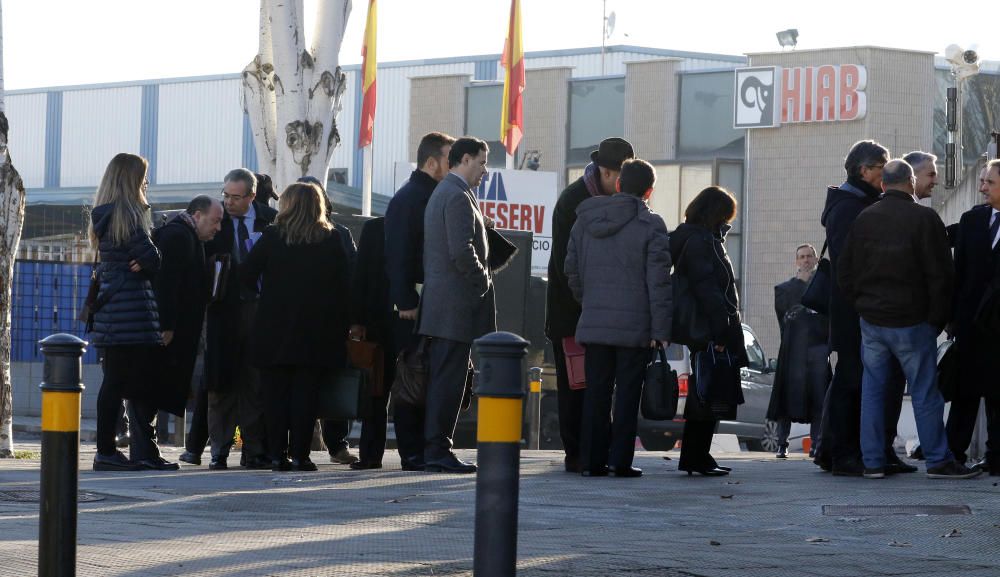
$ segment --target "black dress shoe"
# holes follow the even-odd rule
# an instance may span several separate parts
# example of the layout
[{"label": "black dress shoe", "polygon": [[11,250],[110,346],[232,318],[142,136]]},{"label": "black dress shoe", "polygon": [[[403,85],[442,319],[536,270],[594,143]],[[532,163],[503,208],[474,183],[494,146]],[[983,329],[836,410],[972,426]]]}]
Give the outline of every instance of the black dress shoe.
[{"label": "black dress shoe", "polygon": [[989,464],[987,459],[983,458],[975,463],[970,467],[971,469],[983,472],[991,472]]},{"label": "black dress shoe", "polygon": [[317,471],[318,469],[315,463],[308,458],[302,459],[292,459],[291,464],[291,470],[296,471],[304,472],[308,472]]},{"label": "black dress shoe", "polygon": [[116,451],[112,454],[108,455],[96,454],[93,463],[93,471],[134,471],[142,469],[141,465],[131,461],[119,451]]},{"label": "black dress shoe", "polygon": [[256,470],[266,470],[272,468],[271,460],[261,456],[255,456],[244,459],[241,459],[241,466],[247,469]]},{"label": "black dress shoe", "polygon": [[581,468],[578,457],[573,456],[569,456],[567,455],[564,459],[564,468],[566,472],[573,473],[581,473]]},{"label": "black dress shoe", "polygon": [[285,458],[281,458],[283,459],[271,460],[271,470],[274,472],[284,472],[292,470],[292,462]]},{"label": "black dress shoe", "polygon": [[445,457],[441,459],[429,460],[425,462],[425,471],[430,472],[439,472],[459,474],[469,474],[477,472],[477,465],[465,462],[458,459],[452,452]]},{"label": "black dress shoe", "polygon": [[610,472],[616,477],[632,478],[637,477],[641,477],[643,473],[642,469],[632,466],[627,467],[609,467]]},{"label": "black dress shoe", "polygon": [[700,468],[708,470],[717,469],[729,472],[732,470],[730,467],[720,465],[714,458],[709,455],[709,459],[705,466]]},{"label": "black dress shoe", "polygon": [[349,464],[349,468],[355,470],[382,469],[382,462],[371,462],[357,461]]},{"label": "black dress shoe", "polygon": [[864,464],[858,459],[854,458],[850,458],[839,461],[834,461],[832,467],[832,472],[834,476],[844,476],[859,477],[863,476],[864,470]]},{"label": "black dress shoe", "polygon": [[425,471],[425,466],[422,457],[418,459],[401,459],[401,467],[403,471]]},{"label": "black dress shoe", "polygon": [[189,464],[196,465],[201,465],[201,455],[188,451],[184,451],[178,458],[178,460]]},{"label": "black dress shoe", "polygon": [[603,477],[608,476],[609,472],[609,468],[604,466],[588,469],[581,469],[581,475],[585,477]]},{"label": "black dress shoe", "polygon": [[896,458],[887,458],[887,459],[883,468],[886,475],[917,472],[918,468],[903,461],[894,455],[892,456]]},{"label": "black dress shoe", "polygon": [[700,469],[693,469],[679,468],[678,471],[686,471],[689,477],[694,473],[704,476],[724,476],[729,475],[729,471],[720,468]]},{"label": "black dress shoe", "polygon": [[209,470],[224,470],[228,469],[227,460],[223,457],[213,457],[210,462],[208,466]]},{"label": "black dress shoe", "polygon": [[140,460],[137,462],[143,469],[156,470],[177,470],[180,468],[178,463],[169,462],[159,456],[153,458]]}]

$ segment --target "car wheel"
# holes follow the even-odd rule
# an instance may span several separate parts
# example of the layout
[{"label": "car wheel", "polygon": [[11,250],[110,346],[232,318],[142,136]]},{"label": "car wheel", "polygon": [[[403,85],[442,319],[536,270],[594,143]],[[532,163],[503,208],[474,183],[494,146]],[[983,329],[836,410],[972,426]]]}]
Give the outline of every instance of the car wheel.
[{"label": "car wheel", "polygon": [[648,451],[668,451],[673,450],[676,445],[677,439],[674,437],[667,437],[661,434],[647,434],[639,433],[639,435],[643,448]]},{"label": "car wheel", "polygon": [[775,452],[778,450],[779,446],[778,423],[771,420],[765,420],[763,433],[760,439],[760,449],[767,452]]}]

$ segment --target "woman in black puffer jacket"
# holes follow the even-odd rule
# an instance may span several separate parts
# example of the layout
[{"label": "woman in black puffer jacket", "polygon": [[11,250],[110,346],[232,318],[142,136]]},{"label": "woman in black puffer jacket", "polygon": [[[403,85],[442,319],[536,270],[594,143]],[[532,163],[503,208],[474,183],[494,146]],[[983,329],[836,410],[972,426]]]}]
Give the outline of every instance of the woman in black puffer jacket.
[{"label": "woman in black puffer jacket", "polygon": [[[155,418],[155,408],[147,400],[150,396],[158,350],[162,343],[156,303],[151,281],[160,267],[160,254],[150,238],[151,216],[145,195],[148,163],[143,157],[120,152],[109,163],[97,192],[91,217],[91,241],[99,251],[99,263],[96,270],[100,285],[89,341],[100,350],[104,377],[98,397],[97,455],[94,460],[93,470],[177,469],[177,465],[163,460],[157,448],[152,424]],[[115,430],[123,397],[130,399],[130,460],[115,448]]]},{"label": "woman in black puffer jacket", "polygon": [[[725,237],[737,212],[736,198],[723,188],[712,186],[701,191],[685,209],[685,221],[670,234],[670,250],[676,273],[687,278],[700,316],[706,318],[715,354],[729,354],[737,367],[747,366],[747,359],[739,310],[739,300],[732,264],[725,249]],[[699,399],[697,382],[692,374],[684,415],[685,419],[678,470],[710,476],[726,475],[731,469],[719,466],[709,452],[712,440],[720,415],[728,420],[736,417],[736,405],[743,403],[741,384],[738,378],[725,389],[712,391],[719,398]],[[696,362],[696,354],[711,352],[699,347],[691,349],[692,365]],[[725,409],[726,414],[721,414],[719,409]]]}]

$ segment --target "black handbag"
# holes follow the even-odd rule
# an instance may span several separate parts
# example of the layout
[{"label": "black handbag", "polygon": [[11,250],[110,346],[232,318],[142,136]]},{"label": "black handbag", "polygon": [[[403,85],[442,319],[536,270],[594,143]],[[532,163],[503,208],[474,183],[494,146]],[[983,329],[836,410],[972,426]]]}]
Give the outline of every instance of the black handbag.
[{"label": "black handbag", "polygon": [[699,312],[693,289],[687,276],[679,272],[689,244],[685,243],[677,260],[674,264],[674,271],[671,275],[672,294],[673,298],[671,341],[687,346],[692,349],[703,348],[711,338],[711,329],[707,316]]},{"label": "black handbag", "polygon": [[825,255],[828,244],[824,242],[817,267],[804,292],[800,302],[804,306],[818,313],[825,315],[829,315],[829,307],[832,291],[831,261]]},{"label": "black handbag", "polygon": [[658,346],[651,350],[650,361],[646,366],[645,381],[642,393],[640,406],[642,417],[647,420],[662,421],[672,420],[676,416],[679,397],[679,389],[676,371],[671,368],[666,358],[665,352],[662,346]]},{"label": "black handbag", "polygon": [[321,419],[346,420],[361,419],[365,413],[366,402],[370,402],[367,386],[366,372],[362,369],[350,368],[342,368],[333,370],[320,386],[318,398],[317,417]]},{"label": "black handbag", "polygon": [[714,346],[710,343],[706,350],[694,353],[692,370],[694,374],[695,390],[699,401],[711,410],[716,417],[722,419],[730,419],[735,418],[736,408],[742,402],[740,368],[737,361],[729,351],[720,352],[714,351]]},{"label": "black handbag", "polygon": [[937,383],[940,391],[945,402],[950,402],[955,398],[958,385],[959,374],[960,368],[958,356],[958,346],[954,340],[946,340],[938,346],[937,355]]},{"label": "black handbag", "polygon": [[401,351],[397,357],[395,374],[391,389],[391,395],[394,399],[416,407],[421,407],[425,406],[428,375],[428,361],[426,351],[427,344],[429,340],[427,337],[421,337],[416,347],[408,347]]}]

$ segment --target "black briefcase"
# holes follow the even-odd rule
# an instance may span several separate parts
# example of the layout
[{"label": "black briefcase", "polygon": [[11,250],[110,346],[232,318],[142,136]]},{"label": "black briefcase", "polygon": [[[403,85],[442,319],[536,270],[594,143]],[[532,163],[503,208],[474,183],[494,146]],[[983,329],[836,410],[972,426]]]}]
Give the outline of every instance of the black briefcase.
[{"label": "black briefcase", "polygon": [[676,371],[671,368],[666,358],[665,351],[661,345],[651,351],[650,360],[646,367],[645,380],[640,405],[642,417],[647,420],[662,421],[671,420],[676,416],[679,397],[679,389]]},{"label": "black briefcase", "polygon": [[365,371],[361,369],[349,368],[334,369],[320,386],[318,398],[317,417],[321,419],[344,420],[353,420],[362,418],[365,413],[366,402],[369,402],[368,384]]}]

